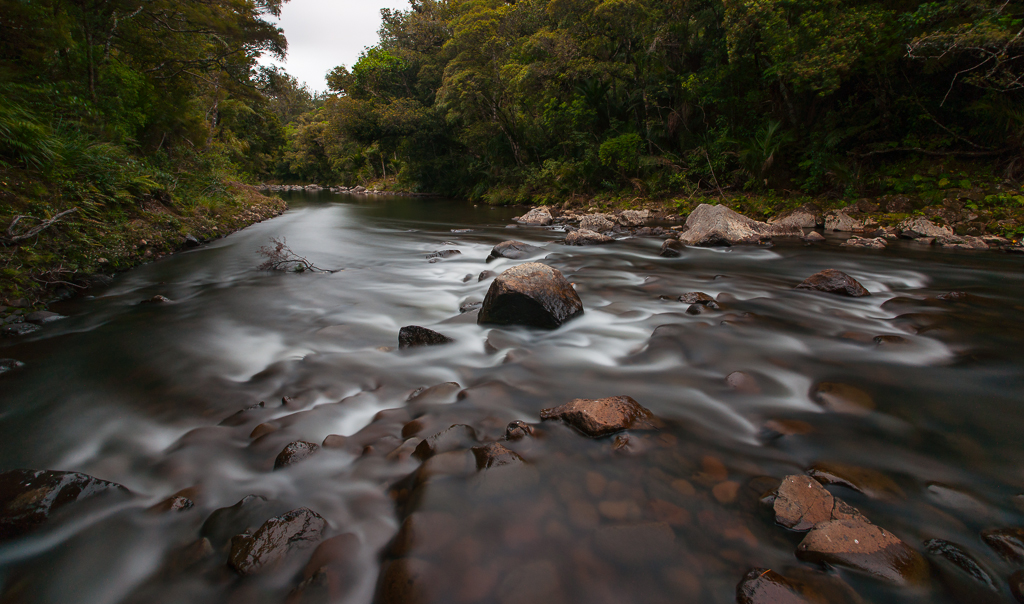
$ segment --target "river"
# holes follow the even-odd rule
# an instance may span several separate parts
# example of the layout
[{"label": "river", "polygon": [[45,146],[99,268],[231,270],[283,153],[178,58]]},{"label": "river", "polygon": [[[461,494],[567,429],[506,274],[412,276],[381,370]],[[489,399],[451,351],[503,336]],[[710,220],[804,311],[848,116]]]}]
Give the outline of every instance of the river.
[{"label": "river", "polygon": [[[757,498],[773,481],[824,464],[856,466],[867,476],[860,491],[834,484],[829,490],[930,559],[930,579],[904,587],[844,568],[830,570],[868,602],[1013,602],[1005,579],[1017,568],[982,541],[981,530],[1022,525],[1024,483],[1024,340],[1022,259],[1009,255],[941,252],[899,243],[882,252],[780,241],[775,247],[689,248],[678,258],[659,258],[660,239],[629,238],[606,246],[566,248],[555,229],[506,227],[519,211],[452,200],[286,193],[291,209],[278,218],[120,275],[110,287],[56,307],[69,317],[21,339],[0,340],[0,356],[21,359],[27,367],[0,376],[0,468],[77,470],[127,487],[134,496],[72,515],[69,520],[0,546],[0,602],[283,603],[299,582],[309,554],[245,579],[226,569],[223,544],[186,565],[177,563],[212,512],[256,493],[278,512],[306,506],[327,520],[324,538],[347,534],[334,582],[318,587],[332,602],[369,603],[375,599],[382,560],[411,559],[418,592],[407,602],[583,603],[735,602],[737,582],[752,568],[813,569],[793,556],[801,537],[777,526]],[[521,261],[485,261],[493,245],[510,238],[544,247],[539,260],[560,270],[575,286],[587,312],[555,331],[479,326],[459,306],[482,300],[492,280],[479,274],[510,268]],[[420,465],[410,448],[453,424],[469,424],[480,442],[495,441],[513,419],[539,425],[537,435],[509,444],[530,470],[500,482],[461,470],[407,479]],[[571,400],[629,395],[666,423],[656,435],[635,433],[626,441],[587,438],[556,422],[539,423],[539,411]],[[278,237],[320,267],[343,270],[328,274],[258,271],[258,249]],[[873,295],[855,299],[793,289],[807,276],[830,267],[856,277]],[[921,545],[935,538],[957,544],[993,579],[991,588]],[[273,471],[275,456],[291,441],[321,442],[330,435],[349,437],[295,465]],[[445,346],[397,350],[398,330],[407,324],[432,328],[456,340]],[[824,407],[811,393],[822,383],[850,385],[867,396],[857,408]],[[697,290],[715,296],[722,309],[693,316],[676,297]],[[184,488],[196,505],[182,512],[158,513],[147,509]],[[421,519],[417,535],[400,548],[391,542],[409,513]],[[672,533],[633,535],[613,529],[658,521]],[[457,248],[461,254],[430,263],[428,253]],[[967,300],[938,301],[937,294],[967,291]],[[290,601],[322,601],[310,589]],[[726,377],[739,370],[747,376],[731,388]],[[409,402],[416,389],[450,383],[440,386]],[[139,304],[157,294],[170,303]]]}]

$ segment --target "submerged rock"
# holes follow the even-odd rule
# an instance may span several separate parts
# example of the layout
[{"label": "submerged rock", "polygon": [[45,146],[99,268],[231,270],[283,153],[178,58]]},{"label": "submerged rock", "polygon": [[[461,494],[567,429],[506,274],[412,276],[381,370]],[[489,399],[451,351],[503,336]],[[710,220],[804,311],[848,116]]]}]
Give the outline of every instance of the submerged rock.
[{"label": "submerged rock", "polygon": [[500,443],[494,442],[485,445],[471,448],[476,460],[478,469],[482,470],[494,467],[524,463],[523,458],[518,454],[508,449]]},{"label": "submerged rock", "polygon": [[947,565],[952,566],[971,580],[976,582],[982,587],[994,591],[998,591],[996,584],[989,572],[984,569],[978,562],[959,545],[942,539],[930,539],[923,544],[926,552],[942,566]]},{"label": "submerged rock", "polygon": [[629,565],[643,565],[665,560],[672,555],[675,543],[675,533],[666,522],[650,522],[638,524],[619,524],[600,527],[594,534],[594,548],[604,556],[617,562]]},{"label": "submerged rock", "polygon": [[267,519],[287,511],[288,506],[282,502],[268,500],[264,497],[256,495],[249,495],[230,507],[226,507],[215,510],[205,521],[200,530],[200,536],[209,539],[213,546],[218,550],[230,541],[233,536],[243,533],[248,533],[254,530],[264,523]]},{"label": "submerged rock", "polygon": [[862,297],[871,295],[869,291],[853,278],[843,272],[833,269],[826,269],[809,277],[795,288],[804,289],[854,297]]},{"label": "submerged rock", "polygon": [[719,306],[713,297],[703,292],[689,292],[679,296],[678,300],[684,304],[699,305],[705,306],[713,310],[720,310]]},{"label": "submerged rock", "polygon": [[572,286],[559,271],[541,263],[527,263],[506,270],[493,281],[487,293],[478,317],[478,324],[516,324],[551,329],[557,328],[565,322],[584,313],[582,302]]},{"label": "submerged rock", "polygon": [[888,500],[903,499],[905,495],[904,491],[891,479],[884,474],[875,470],[847,464],[828,462],[820,462],[814,464],[807,470],[807,474],[822,484],[841,486],[856,491],[874,499]]},{"label": "submerged rock", "polygon": [[479,442],[475,430],[470,426],[463,424],[456,424],[422,441],[415,449],[414,455],[421,460],[426,460],[436,455],[461,449],[467,449],[474,446]]},{"label": "submerged rock", "polygon": [[893,534],[859,517],[827,521],[816,525],[806,536],[797,548],[797,557],[804,561],[848,567],[900,585],[920,583],[928,577],[928,565],[920,554]]},{"label": "submerged rock", "polygon": [[402,328],[399,333],[399,349],[405,349],[413,347],[440,345],[446,344],[454,342],[454,340],[435,331],[418,326],[407,326]]},{"label": "submerged rock", "polygon": [[1010,589],[1012,594],[1018,602],[1024,604],[1024,570],[1019,570],[1012,575],[1009,579]]},{"label": "submerged rock", "polygon": [[40,329],[39,326],[31,323],[21,322],[6,325],[0,328],[0,335],[7,337],[16,337],[26,335]]},{"label": "submerged rock", "polygon": [[511,421],[506,428],[505,440],[518,440],[528,436],[533,436],[535,432],[534,427],[520,420]]},{"label": "submerged rock", "polygon": [[835,382],[821,382],[814,387],[811,392],[811,398],[829,410],[842,413],[865,414],[875,409],[876,404],[870,394],[854,386],[848,384]]},{"label": "submerged rock", "polygon": [[252,535],[238,535],[232,539],[229,565],[241,575],[249,575],[274,566],[290,553],[310,548],[319,542],[326,523],[320,515],[307,508],[300,508],[268,520]]},{"label": "submerged rock", "polygon": [[702,203],[687,217],[686,230],[680,234],[680,241],[686,245],[703,246],[715,246],[739,244],[755,244],[769,241],[773,235],[783,236],[788,235],[798,236],[802,234],[798,227],[786,226],[773,226],[745,217],[722,205],[714,206]]},{"label": "submerged rock", "polygon": [[778,524],[798,532],[807,531],[824,522],[839,519],[847,519],[859,517],[858,512],[840,500],[836,499],[815,480],[805,475],[792,475],[786,477],[778,488],[772,505]]},{"label": "submerged rock", "polygon": [[25,318],[25,322],[41,325],[66,318],[66,317],[57,313],[48,311],[39,311],[28,314]]},{"label": "submerged rock", "polygon": [[491,251],[487,259],[487,262],[500,258],[504,258],[517,260],[534,256],[543,252],[542,248],[521,242],[517,241],[505,241],[495,246]]},{"label": "submerged rock", "polygon": [[629,396],[616,396],[602,399],[575,399],[562,406],[542,410],[540,416],[542,420],[560,419],[591,437],[598,437],[629,429],[655,429],[658,422],[652,413]]},{"label": "submerged rock", "polygon": [[127,494],[128,490],[121,485],[76,472],[21,470],[13,470],[0,474],[0,542],[19,537],[46,523],[53,515],[65,508],[100,495],[111,493]]},{"label": "submerged rock", "polygon": [[279,454],[275,460],[274,469],[277,470],[304,460],[316,453],[320,448],[317,444],[304,441],[296,441],[287,445]]},{"label": "submerged rock", "polygon": [[1024,563],[1024,528],[1013,527],[1015,528],[990,529],[983,531],[981,535],[984,542],[994,551],[1009,562],[1019,564]]},{"label": "submerged rock", "polygon": [[583,229],[579,229],[569,233],[566,237],[565,242],[566,245],[582,246],[589,245],[599,245],[614,242],[613,238],[591,230]]},{"label": "submerged rock", "polygon": [[544,207],[534,208],[518,219],[518,223],[534,226],[547,226],[552,224],[553,219],[549,209]]}]

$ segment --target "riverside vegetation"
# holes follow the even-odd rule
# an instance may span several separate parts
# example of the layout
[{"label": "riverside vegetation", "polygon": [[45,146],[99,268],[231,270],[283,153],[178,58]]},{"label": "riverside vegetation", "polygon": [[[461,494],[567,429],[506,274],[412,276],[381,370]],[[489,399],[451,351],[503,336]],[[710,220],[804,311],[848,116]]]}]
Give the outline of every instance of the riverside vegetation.
[{"label": "riverside vegetation", "polygon": [[492,203],[583,204],[623,209],[653,204],[685,212],[712,198],[761,220],[815,198],[828,209],[883,195],[911,196],[902,213],[922,212],[948,198],[971,210],[980,233],[1016,237],[1022,233],[1024,149],[1021,6],[995,0],[842,2],[838,0],[698,0],[412,1],[409,10],[384,10],[380,41],[350,67],[340,66],[328,73],[329,94],[314,93],[278,68],[257,67],[261,54],[284,56],[287,40],[266,18],[279,15],[282,0],[117,2],[84,5],[66,0],[31,3],[3,0],[0,22],[0,227],[4,227],[3,296],[43,298],[42,288],[74,283],[76,275],[125,267],[183,244],[187,236],[202,238],[281,209],[241,186],[255,181],[375,184],[380,188],[463,196]]}]

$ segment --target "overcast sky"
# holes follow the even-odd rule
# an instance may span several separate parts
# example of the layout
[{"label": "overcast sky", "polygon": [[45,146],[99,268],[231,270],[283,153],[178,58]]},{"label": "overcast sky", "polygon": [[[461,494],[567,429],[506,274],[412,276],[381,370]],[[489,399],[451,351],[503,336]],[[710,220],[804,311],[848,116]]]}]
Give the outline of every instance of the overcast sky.
[{"label": "overcast sky", "polygon": [[273,63],[281,65],[301,82],[306,82],[313,91],[326,91],[325,74],[338,65],[352,66],[363,49],[378,42],[377,32],[380,25],[380,8],[408,9],[408,0],[290,0],[283,6],[281,18],[278,25],[283,28],[289,46],[287,60],[282,64],[265,58],[262,63]]}]

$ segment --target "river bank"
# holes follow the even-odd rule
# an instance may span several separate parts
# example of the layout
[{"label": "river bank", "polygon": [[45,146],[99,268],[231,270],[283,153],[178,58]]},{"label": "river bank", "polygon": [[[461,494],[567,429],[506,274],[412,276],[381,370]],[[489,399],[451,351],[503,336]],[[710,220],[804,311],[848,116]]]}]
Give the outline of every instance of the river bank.
[{"label": "river bank", "polygon": [[[141,198],[134,205],[96,213],[65,203],[50,211],[51,216],[65,212],[61,218],[31,237],[0,247],[0,321],[7,325],[19,322],[19,318],[43,307],[50,302],[67,298],[97,285],[108,284],[111,276],[172,253],[208,242],[281,214],[288,206],[282,199],[263,195],[250,186],[235,182],[226,184],[223,198],[215,203],[189,203],[166,195]],[[0,224],[11,225],[19,215],[23,217],[8,229],[8,235],[18,232],[23,233],[47,221],[34,217],[31,205],[11,203],[0,217]]]}]

